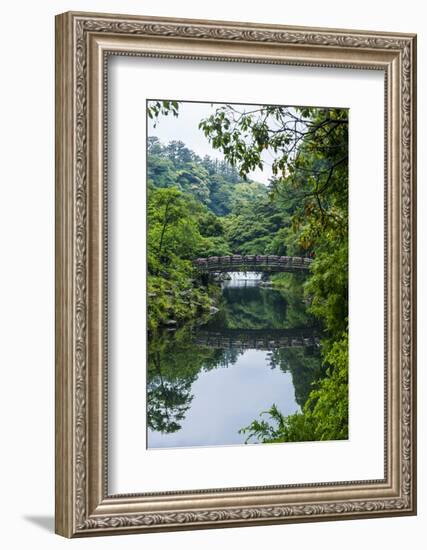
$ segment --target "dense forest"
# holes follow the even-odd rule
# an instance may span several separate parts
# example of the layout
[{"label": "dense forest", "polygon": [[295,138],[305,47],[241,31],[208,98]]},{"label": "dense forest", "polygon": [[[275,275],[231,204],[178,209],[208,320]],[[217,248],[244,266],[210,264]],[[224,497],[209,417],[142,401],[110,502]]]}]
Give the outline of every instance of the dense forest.
[{"label": "dense forest", "polygon": [[[264,254],[310,256],[313,260],[310,274],[298,282],[298,275],[283,273],[271,276],[272,284],[303,301],[322,330],[321,351],[323,364],[309,390],[299,391],[300,413],[284,417],[275,405],[242,430],[248,437],[267,442],[342,439],[348,438],[348,130],[347,110],[342,109],[291,108],[276,106],[255,106],[249,111],[234,105],[221,105],[208,117],[200,122],[200,128],[213,147],[224,153],[222,162],[209,157],[200,158],[181,141],[162,143],[154,136],[148,138],[147,170],[148,178],[148,319],[150,333],[157,333],[166,327],[200,323],[221,300],[221,288],[212,279],[196,274],[192,262],[193,258],[229,254]],[[252,170],[264,167],[266,151],[271,153],[273,174],[268,185],[251,181]],[[150,117],[179,116],[179,104],[174,102],[154,102],[149,111]],[[272,361],[281,364],[281,353],[288,357],[289,351],[276,350]],[[218,359],[218,350],[210,352]]]},{"label": "dense forest", "polygon": [[198,257],[233,254],[306,254],[304,248],[296,244],[293,238],[292,215],[297,205],[289,201],[286,208],[271,198],[271,189],[264,185],[244,178],[226,161],[214,160],[207,156],[201,159],[178,140],[164,145],[155,137],[148,137],[148,258],[150,307],[149,312],[149,327],[151,331],[173,319],[181,323],[209,310],[217,297],[216,287],[202,284],[193,271],[191,260]]}]

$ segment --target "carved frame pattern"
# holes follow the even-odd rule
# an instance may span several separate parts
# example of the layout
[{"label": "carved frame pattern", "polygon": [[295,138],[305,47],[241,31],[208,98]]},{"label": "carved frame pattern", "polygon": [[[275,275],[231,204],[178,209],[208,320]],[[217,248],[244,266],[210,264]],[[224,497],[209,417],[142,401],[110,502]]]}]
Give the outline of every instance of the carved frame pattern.
[{"label": "carved frame pattern", "polygon": [[[317,29],[291,28],[248,24],[75,13],[67,13],[57,17],[57,274],[57,315],[56,416],[57,440],[56,531],[67,537],[115,533],[197,528],[394,515],[415,513],[415,345],[415,37],[410,35]],[[393,380],[399,424],[397,446],[398,456],[386,457],[399,465],[392,479],[385,479],[384,495],[369,496],[369,486],[375,484],[372,480],[364,482],[364,493],[352,494],[350,488],[358,483],[306,485],[292,488],[294,493],[312,487],[317,489],[317,497],[270,505],[260,498],[260,504],[244,506],[228,503],[214,508],[207,500],[203,505],[203,491],[194,493],[197,504],[181,508],[176,504],[141,511],[141,495],[108,496],[106,489],[105,422],[102,397],[98,394],[92,405],[93,382],[89,383],[90,355],[91,282],[88,258],[90,254],[92,196],[88,187],[92,182],[90,170],[92,139],[88,128],[92,119],[89,110],[91,87],[89,83],[91,70],[93,41],[103,36],[116,40],[117,48],[104,50],[103,55],[143,55],[231,61],[289,63],[301,65],[383,69],[390,84],[388,95],[393,96],[397,110],[389,102],[385,115],[398,121],[400,141],[388,145],[393,158],[389,160],[393,188],[399,199],[398,218],[395,222],[394,235],[389,235],[398,251],[394,257],[399,281],[399,298],[392,321],[399,340],[399,374]],[[265,45],[296,47],[294,54],[282,59],[265,55],[238,57],[224,53],[222,45],[231,43],[253,46]],[[177,53],[162,53],[161,49],[139,53],[125,43],[149,37],[158,41],[172,39],[177,45]],[[216,55],[182,53],[178,45],[181,40],[197,45],[215,42]],[[348,496],[320,498],[322,488],[342,490],[344,484],[348,489]],[[96,371],[98,383],[97,391],[101,394],[106,375],[101,369]],[[341,53],[338,62],[328,55],[329,49]],[[89,445],[95,438],[98,450],[92,451]],[[97,91],[105,86],[105,82],[96,81]],[[97,432],[91,428],[93,423],[101,426]],[[375,58],[376,54],[382,55],[381,63]],[[364,60],[363,52],[369,53],[369,59]],[[174,493],[178,498],[185,493]]]}]

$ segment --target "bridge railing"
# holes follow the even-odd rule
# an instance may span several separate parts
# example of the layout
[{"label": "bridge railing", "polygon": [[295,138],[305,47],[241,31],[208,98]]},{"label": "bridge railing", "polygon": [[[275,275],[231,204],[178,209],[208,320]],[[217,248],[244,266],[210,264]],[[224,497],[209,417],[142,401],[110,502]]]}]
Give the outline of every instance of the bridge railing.
[{"label": "bridge railing", "polygon": [[215,256],[204,258],[198,258],[193,262],[196,267],[203,271],[213,271],[216,269],[229,269],[234,266],[243,270],[245,266],[253,268],[257,266],[262,267],[269,267],[301,269],[307,270],[312,262],[312,258],[286,256],[268,255],[232,255],[230,256]]}]

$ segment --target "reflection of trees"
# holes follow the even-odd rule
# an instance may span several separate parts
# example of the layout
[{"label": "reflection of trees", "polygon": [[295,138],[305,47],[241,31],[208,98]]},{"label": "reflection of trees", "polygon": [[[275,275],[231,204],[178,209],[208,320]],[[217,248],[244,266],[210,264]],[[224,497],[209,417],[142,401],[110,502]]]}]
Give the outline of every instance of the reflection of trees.
[{"label": "reflection of trees", "polygon": [[251,287],[224,287],[222,297],[221,310],[207,326],[213,330],[226,328],[255,329],[269,328],[273,329],[303,327],[311,326],[313,321],[306,311],[306,307],[302,300],[302,295],[296,295],[292,289],[285,291],[267,288],[263,288],[259,286]]},{"label": "reflection of trees", "polygon": [[185,378],[176,378],[172,380],[168,379],[162,371],[162,366],[161,353],[158,351],[152,355],[149,367],[149,377],[147,389],[147,409],[148,425],[151,430],[163,433],[172,433],[180,430],[180,421],[184,418],[193,398],[190,392],[192,384],[196,377],[196,375]]},{"label": "reflection of trees", "polygon": [[278,367],[284,372],[291,372],[295,392],[295,400],[302,409],[311,391],[313,382],[317,381],[321,375],[321,362],[320,351],[316,348],[313,347],[309,348],[296,348],[276,349],[270,352],[270,364],[272,368]]},{"label": "reflection of trees", "polygon": [[174,333],[166,333],[149,340],[148,351],[147,392],[147,424],[151,430],[163,433],[172,433],[178,431],[181,427],[181,423],[191,405],[192,400],[191,387],[201,370],[206,371],[219,367],[226,367],[236,361],[239,354],[238,350],[224,350],[195,346],[189,329],[184,328]]},{"label": "reflection of trees", "polygon": [[[147,424],[151,430],[163,433],[173,433],[179,430],[193,399],[191,389],[200,372],[228,366],[235,363],[244,350],[234,347],[223,349],[194,344],[196,333],[188,326],[172,332],[157,333],[149,340],[148,351],[147,394]],[[312,326],[312,321],[305,311],[305,306],[299,293],[292,288],[288,288],[284,291],[256,287],[224,287],[221,308],[208,324],[198,328],[205,331],[225,330],[235,328],[260,330],[264,331]],[[303,407],[312,388],[312,382],[318,379],[321,373],[319,350],[315,347],[303,348],[277,348],[270,352],[270,365],[292,374],[296,400],[299,405]],[[288,314],[290,308],[293,315]]]},{"label": "reflection of trees", "polygon": [[[292,275],[290,282],[285,289],[274,289],[257,286],[251,287],[227,287],[223,289],[223,303],[220,313],[208,324],[209,328],[215,330],[215,328],[266,329],[309,327],[317,324],[307,312],[306,305],[303,300],[302,284],[305,276]],[[321,376],[321,360],[319,350],[314,347],[306,348],[292,347],[272,350],[270,354],[270,363],[273,368],[277,366],[284,372],[291,372],[295,391],[295,398],[300,407],[303,407],[312,388],[312,383]]]}]

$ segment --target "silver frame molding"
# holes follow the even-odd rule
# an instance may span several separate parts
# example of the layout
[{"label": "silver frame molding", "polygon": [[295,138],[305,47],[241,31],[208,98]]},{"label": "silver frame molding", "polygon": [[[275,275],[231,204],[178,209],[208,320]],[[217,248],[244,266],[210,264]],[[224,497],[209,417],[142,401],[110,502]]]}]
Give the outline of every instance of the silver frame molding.
[{"label": "silver frame molding", "polygon": [[[68,537],[237,526],[406,515],[416,514],[416,189],[416,36],[411,34],[322,29],[216,21],[204,21],[70,12],[56,16],[56,511],[56,533]],[[106,253],[106,141],[107,61],[109,55],[132,55],[236,62],[294,64],[303,66],[361,68],[384,71],[386,137],[384,154],[386,171],[385,240],[386,321],[385,408],[385,479],[357,482],[310,484],[122,495],[108,495],[107,472]]]}]

